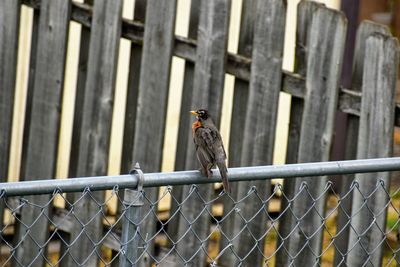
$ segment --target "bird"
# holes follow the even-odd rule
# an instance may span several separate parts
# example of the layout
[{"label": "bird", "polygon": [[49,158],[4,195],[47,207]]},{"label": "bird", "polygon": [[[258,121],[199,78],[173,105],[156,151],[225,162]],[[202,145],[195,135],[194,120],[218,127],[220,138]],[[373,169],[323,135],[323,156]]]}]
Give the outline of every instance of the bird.
[{"label": "bird", "polygon": [[212,173],[211,169],[216,165],[218,167],[222,180],[225,192],[230,193],[230,187],[227,174],[228,172],[226,164],[226,155],[221,136],[211,117],[206,109],[198,109],[190,111],[191,114],[196,116],[196,121],[192,125],[193,140],[195,145],[196,153],[200,166],[200,172],[207,177],[211,177]]}]

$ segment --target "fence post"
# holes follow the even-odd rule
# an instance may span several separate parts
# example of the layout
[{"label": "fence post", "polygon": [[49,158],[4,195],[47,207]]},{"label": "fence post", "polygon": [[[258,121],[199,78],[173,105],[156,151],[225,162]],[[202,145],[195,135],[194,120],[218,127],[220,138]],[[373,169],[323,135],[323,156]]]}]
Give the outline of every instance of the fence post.
[{"label": "fence post", "polygon": [[[368,21],[363,21],[360,25],[357,31],[353,68],[352,81],[351,89],[357,92],[361,92],[365,55],[365,47],[366,39],[374,32],[380,32],[384,34],[390,34],[388,27]],[[350,228],[348,221],[348,216],[351,212],[352,200],[352,195],[349,195],[341,200],[341,209],[338,210],[337,231],[335,251],[334,266],[338,266],[345,262],[345,257],[348,247],[348,239]],[[359,114],[348,114],[345,152],[345,159],[348,160],[356,159],[359,122]],[[341,196],[347,195],[347,193],[354,179],[354,174],[343,175],[341,182],[340,189]]]},{"label": "fence post", "polygon": [[[227,39],[228,34],[231,0],[219,0],[215,1],[201,1],[200,5],[195,68],[194,72],[192,97],[190,101],[191,109],[202,108],[207,108],[213,116],[215,124],[219,127],[221,114],[225,72]],[[207,242],[206,237],[209,231],[210,219],[208,212],[203,212],[199,217],[197,212],[203,209],[203,203],[198,199],[197,194],[202,196],[202,198],[207,199],[213,194],[213,189],[212,185],[208,184],[199,186],[197,191],[187,200],[186,204],[182,206],[181,212],[186,219],[179,219],[178,236],[183,237],[182,241],[177,244],[177,253],[181,255],[187,265],[194,266],[203,266],[206,260]],[[191,136],[191,132],[188,132],[185,169],[193,169],[199,167],[195,155],[195,148]],[[190,186],[183,186],[183,196],[191,193]],[[193,232],[187,234],[187,227],[191,227]],[[200,247],[203,249],[196,254],[196,250]]]},{"label": "fence post", "polygon": [[[285,22],[286,14],[286,1],[278,0],[269,0],[267,1],[258,1],[255,16],[251,72],[250,79],[242,145],[241,162],[242,166],[272,165],[275,137],[275,132],[281,86]],[[237,190],[238,199],[245,198],[251,205],[242,204],[238,205],[241,215],[236,217],[235,226],[245,230],[238,239],[239,244],[236,248],[240,264],[247,266],[260,266],[268,263],[263,252],[265,238],[271,231],[266,233],[267,217],[264,202],[259,200],[258,194],[268,198],[270,194],[270,180],[263,181],[239,182]],[[247,191],[252,185],[257,188],[257,194],[248,195]],[[234,238],[233,236],[227,238]]]},{"label": "fence post", "polygon": [[[170,74],[174,40],[174,31],[177,1],[163,1],[149,0],[146,7],[144,35],[141,68],[139,79],[138,103],[136,112],[134,138],[132,152],[132,158],[141,162],[143,168],[147,171],[158,171],[161,167],[164,135],[165,131],[166,113],[169,88]],[[156,223],[157,219],[153,212],[150,212],[143,227],[143,231],[150,237],[154,235],[156,230]],[[154,202],[157,200],[159,188],[149,188],[147,191],[149,201]],[[147,212],[151,210],[157,211],[157,207],[146,201],[143,210]],[[152,241],[148,246],[147,253],[154,255],[154,245]],[[148,263],[141,260],[138,266],[150,266],[153,260],[150,256]]]},{"label": "fence post", "polygon": [[[11,145],[11,141],[14,99],[15,92],[17,61],[18,34],[20,11],[20,1],[1,1],[0,4],[0,89],[0,128],[2,132],[2,140],[0,143],[0,182],[6,182],[7,180],[9,160],[9,156]],[[3,216],[4,208],[3,203],[0,203],[0,218],[4,217]],[[2,220],[0,219],[0,230],[2,227]]]},{"label": "fence post", "polygon": [[[299,144],[298,162],[310,162],[325,161],[329,159],[330,149],[334,132],[334,119],[336,110],[340,76],[346,29],[346,19],[341,12],[320,6],[315,10],[309,30],[306,85],[306,89]],[[297,179],[295,187],[298,193],[296,200],[292,204],[293,216],[290,223],[294,226],[293,232],[288,239],[286,245],[288,249],[289,265],[304,266],[319,265],[323,233],[321,226],[324,222],[320,216],[324,213],[325,197],[315,200],[322,192],[326,184],[327,176],[322,176],[317,178],[306,177]],[[307,189],[302,185],[307,182]]]},{"label": "fence post", "polygon": [[[295,73],[305,77],[307,70],[307,47],[309,35],[308,34],[314,13],[315,10],[323,4],[305,0],[299,2],[297,9],[297,21],[295,58],[296,63],[294,67]],[[286,155],[286,163],[289,164],[298,162],[298,152],[300,140],[300,135],[302,120],[302,116],[304,108],[304,99],[292,96],[291,101],[290,115],[287,150]],[[276,260],[276,266],[288,266],[290,258],[287,253],[288,245],[287,240],[294,226],[294,222],[291,218],[292,214],[288,212],[285,212],[280,219],[279,226],[279,237],[277,241],[277,247],[280,248],[277,253]],[[281,201],[281,211],[285,210],[291,204],[290,199],[294,196],[296,189],[296,179],[284,179],[284,195],[287,197],[283,197]]]},{"label": "fence post", "polygon": [[121,246],[120,255],[119,267],[127,267],[136,266],[138,261],[138,249],[140,238],[140,232],[139,224],[141,217],[141,208],[143,205],[143,195],[142,193],[144,177],[142,172],[138,163],[137,162],[135,166],[130,173],[132,175],[137,175],[138,181],[138,185],[136,190],[129,189],[125,189],[124,194],[123,207],[124,211],[123,212],[124,218],[122,224]]},{"label": "fence post", "polygon": [[[139,78],[141,66],[143,46],[133,42],[131,44],[130,55],[129,70],[125,110],[123,142],[120,173],[126,173],[130,170],[131,166],[133,152],[132,151],[134,139],[137,112],[139,85]],[[135,20],[144,24],[145,22],[146,7],[147,3],[146,0],[135,0],[134,7],[133,16]],[[117,210],[117,216],[121,216],[122,212],[124,208],[122,203],[118,203]],[[115,261],[111,266],[118,266],[119,262]],[[125,197],[124,196],[123,192],[121,192],[121,198]],[[120,230],[121,225],[117,226]],[[113,253],[117,253],[114,250]]]},{"label": "fence post", "polygon": [[[399,60],[399,45],[397,39],[381,33],[374,33],[367,39],[365,49],[365,61],[363,70],[362,91],[362,99],[358,139],[357,158],[388,157],[392,156],[395,94]],[[359,186],[353,193],[351,220],[347,260],[346,265],[351,266],[359,266],[364,265],[381,266],[383,251],[380,245],[386,235],[386,206],[388,202],[386,191],[382,190],[372,193],[378,182],[378,178],[385,182],[381,186],[388,190],[390,172],[377,173],[357,174],[355,178],[358,182]],[[367,200],[364,196],[372,194]]]},{"label": "fence post", "polygon": [[[38,24],[34,28],[32,44],[35,49],[31,54],[35,57],[33,61],[35,72],[30,74],[26,111],[21,170],[21,180],[33,180],[43,177],[54,177],[56,165],[60,123],[61,106],[67,45],[71,4],[71,1],[55,0],[40,1],[40,10],[38,18]],[[50,199],[48,195],[28,196],[27,199],[31,202],[43,206],[42,210],[29,205],[24,206],[17,228],[15,237],[17,242],[21,242],[16,252],[15,263],[25,266],[44,266],[48,234],[48,221],[45,216],[50,216],[51,210],[46,206]],[[30,238],[24,238],[27,233]]]},{"label": "fence post", "polygon": [[[182,92],[182,96],[179,123],[178,137],[179,142],[177,143],[175,165],[175,171],[186,170],[185,166],[187,157],[186,155],[188,143],[189,134],[191,130],[191,116],[188,116],[188,110],[192,110],[191,102],[193,91],[193,82],[195,67],[195,63],[187,60],[186,59],[184,71],[184,78]],[[190,7],[190,16],[188,34],[188,38],[195,40],[197,39],[197,32],[199,20],[200,0],[192,0]],[[179,208],[179,202],[182,201],[184,186],[173,186],[173,197],[178,201],[171,201],[170,214],[174,214]],[[175,241],[175,240],[179,239],[178,234],[178,227],[169,227],[167,232],[170,238]],[[170,220],[169,225],[179,225],[180,216],[175,216]]]},{"label": "fence post", "polygon": [[[232,114],[236,114],[231,119],[230,135],[228,162],[229,167],[237,167],[241,166],[242,143],[244,134],[244,130],[243,126],[245,122],[249,87],[249,82],[235,77],[234,93],[232,107]],[[238,54],[251,58],[254,34],[255,16],[257,8],[257,0],[248,0],[243,2],[241,18],[240,31],[238,50]],[[234,218],[228,218],[222,226],[226,236],[231,237],[240,229],[241,225],[237,225],[237,220]],[[237,260],[236,256],[232,253],[223,253],[219,261],[221,263],[225,266],[234,266]],[[233,209],[235,204],[229,197],[223,198],[224,216],[226,216]],[[232,242],[232,241],[225,238],[221,234],[220,247],[220,252]],[[231,183],[231,189],[232,191],[230,195],[234,198],[237,198],[238,192],[238,183]],[[237,238],[235,245],[239,243]]]},{"label": "fence post", "polygon": [[[73,157],[77,152],[78,158],[71,166],[71,173],[76,172],[76,177],[104,175],[107,173],[113,104],[115,91],[116,69],[121,30],[122,0],[112,1],[99,0],[94,1],[90,32],[89,53],[87,60],[87,71],[84,92],[77,95],[84,99],[77,99],[76,104],[82,103],[82,114],[76,113],[80,129],[75,128],[74,137]],[[97,215],[99,206],[91,198],[101,202],[104,198],[104,192],[98,192],[92,192],[85,197],[78,201],[78,194],[71,194],[69,198],[77,201],[74,205],[74,214],[77,221],[71,230],[69,240],[70,246],[69,255],[62,260],[65,267],[75,267],[77,263],[92,266],[99,264],[95,253],[100,253],[100,247],[94,244],[99,241],[102,230],[102,217]],[[85,223],[85,235],[81,235],[81,223]],[[72,241],[78,238],[76,242]]]}]

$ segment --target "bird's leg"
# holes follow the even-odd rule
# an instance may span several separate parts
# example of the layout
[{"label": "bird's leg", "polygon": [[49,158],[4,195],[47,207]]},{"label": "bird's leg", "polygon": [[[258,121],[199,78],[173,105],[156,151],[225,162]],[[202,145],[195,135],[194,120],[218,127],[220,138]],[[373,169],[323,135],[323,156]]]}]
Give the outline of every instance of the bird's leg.
[{"label": "bird's leg", "polygon": [[201,167],[198,169],[203,176],[209,177],[208,172],[208,170],[202,167]]},{"label": "bird's leg", "polygon": [[208,164],[207,167],[207,177],[211,177],[212,175],[212,170],[213,164]]}]

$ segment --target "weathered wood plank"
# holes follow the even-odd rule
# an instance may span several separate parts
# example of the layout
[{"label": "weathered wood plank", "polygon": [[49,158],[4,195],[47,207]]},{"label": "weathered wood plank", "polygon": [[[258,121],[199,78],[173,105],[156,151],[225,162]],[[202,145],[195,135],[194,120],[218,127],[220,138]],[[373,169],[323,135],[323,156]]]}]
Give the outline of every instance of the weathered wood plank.
[{"label": "weathered wood plank", "polygon": [[[307,50],[310,26],[316,9],[322,5],[318,3],[310,1],[302,1],[298,4],[297,11],[297,23],[296,36],[295,59],[295,64],[294,69],[297,74],[302,77],[306,77],[307,67],[307,59],[308,55]],[[291,102],[291,106],[288,139],[286,162],[289,164],[298,162],[298,151],[300,139],[300,135],[304,105],[303,96],[292,97]],[[286,239],[289,235],[295,226],[292,216],[294,216],[289,212],[285,212],[280,220],[279,231],[280,237],[277,241],[277,247],[283,246],[277,253],[276,262],[277,266],[289,266],[289,256],[287,253],[290,244]],[[284,182],[284,196],[281,201],[282,210],[285,210],[289,204],[289,199],[292,199],[296,190],[296,181],[293,179],[286,179]]]},{"label": "weathered wood plank", "polygon": [[[11,145],[12,124],[16,77],[18,43],[19,29],[20,7],[20,1],[16,0],[5,0],[0,2],[0,127],[1,131],[0,144],[0,182],[7,182],[8,171],[9,167],[9,157]],[[0,218],[3,217],[4,207],[4,203],[0,202]],[[2,229],[3,221],[0,219],[0,229]]]},{"label": "weathered wood plank", "polygon": [[[278,103],[281,86],[286,8],[286,1],[279,0],[257,1],[256,16],[252,54],[251,76],[244,128],[243,143],[241,158],[241,166],[247,166],[268,165],[272,164],[274,147]],[[236,253],[242,258],[246,257],[243,261],[244,265],[253,266],[263,265],[263,253],[266,216],[265,212],[257,213],[264,208],[264,204],[258,200],[257,196],[254,194],[245,200],[253,204],[241,206],[242,216],[238,216],[236,225],[242,224],[241,228],[246,227],[247,231],[242,231]],[[246,196],[250,186],[256,186],[258,194],[266,198],[270,193],[270,181],[259,181],[255,182],[239,182],[238,187],[238,199]],[[243,225],[242,215],[247,220],[253,219]]]},{"label": "weathered wood plank", "polygon": [[[146,19],[146,25],[144,35],[144,42],[139,85],[138,100],[138,107],[136,115],[136,120],[132,160],[139,162],[145,172],[154,171],[159,171],[161,167],[162,154],[166,116],[167,105],[171,64],[173,49],[175,19],[176,7],[176,0],[170,1],[165,1],[147,0]],[[141,228],[142,235],[151,237],[154,234],[156,225],[156,219],[153,212],[150,212],[148,217],[146,218],[145,227]],[[146,194],[149,199],[154,202],[158,197],[158,188],[146,189]],[[157,206],[147,204],[146,202],[142,209],[142,214],[147,214],[150,209],[157,209]],[[151,261],[151,257],[142,257],[139,266],[152,264],[146,261],[144,258]],[[154,248],[152,244],[149,244],[146,253],[154,254]],[[143,251],[139,251],[139,256]]]},{"label": "weathered wood plank", "polygon": [[[298,158],[299,162],[327,161],[329,158],[334,126],[334,119],[336,111],[339,85],[346,32],[346,20],[342,13],[323,7],[318,7],[313,17],[309,31],[306,86],[307,90],[304,101],[304,110],[301,127]],[[289,263],[301,266],[311,266],[319,263],[315,255],[320,255],[322,240],[321,218],[319,214],[323,214],[325,203],[325,197],[320,197],[317,202],[312,199],[320,196],[327,182],[326,176],[316,178],[299,178],[296,182],[295,189],[301,191],[293,203],[293,214],[298,218],[302,218],[299,222],[293,217],[295,229],[289,239],[289,255],[299,254],[295,259],[291,259]],[[307,182],[307,186],[305,188],[303,182]]]},{"label": "weathered wood plank", "polygon": [[[25,110],[25,114],[31,114],[32,112],[33,92],[35,76],[37,53],[39,29],[40,10],[35,9],[33,13],[32,31],[30,53],[29,72],[27,94],[26,99]],[[27,115],[24,119],[24,124],[22,146],[21,157],[20,180],[24,180],[24,176],[22,175],[25,171],[26,162],[28,145],[31,116]],[[21,229],[22,225],[18,223],[16,226],[16,233],[14,237],[14,243],[19,241],[20,237],[20,233],[25,229]],[[13,265],[17,264],[15,258],[13,261]]]},{"label": "weathered wood plank", "polygon": [[[363,71],[362,90],[363,94],[362,99],[359,134],[358,135],[357,158],[388,157],[392,156],[393,146],[393,134],[396,80],[398,72],[400,47],[397,39],[379,33],[375,33],[367,39],[365,47],[365,58]],[[348,254],[346,264],[350,266],[358,266],[365,265],[380,266],[382,262],[382,249],[375,249],[385,237],[386,221],[386,204],[388,200],[387,190],[390,182],[390,172],[358,174],[354,178],[359,184],[359,189],[354,191],[353,196],[351,226],[349,241],[349,248],[352,248]],[[371,193],[378,185],[380,189],[365,201],[365,195]],[[385,184],[379,184],[379,179]]]},{"label": "weathered wood plank", "polygon": [[[351,115],[348,117],[347,124],[346,142],[345,151],[345,159],[351,160],[356,158],[359,120],[361,101],[361,93],[365,55],[365,48],[366,40],[373,32],[379,32],[389,34],[389,29],[382,25],[367,21],[361,23],[357,32],[355,47],[352,82],[352,91],[347,91],[347,94],[343,94],[342,100],[340,104],[342,108],[346,102],[344,99],[345,98],[351,101],[346,105],[346,109],[350,114],[354,114],[358,116]],[[348,248],[348,241],[350,228],[348,224],[348,215],[351,214],[352,199],[352,195],[347,195],[347,197],[341,201],[341,209],[338,210],[337,232],[340,232],[335,241],[337,245],[335,247],[335,267],[346,261],[346,255]],[[347,194],[354,179],[354,175],[345,175],[341,181],[340,190],[340,194],[343,196]],[[352,98],[351,95],[357,93],[358,93],[358,98]],[[354,110],[358,113],[350,113],[351,110]],[[357,103],[353,101],[357,99]]]},{"label": "weathered wood plank", "polygon": [[[32,180],[43,177],[54,177],[56,164],[61,105],[61,100],[64,76],[64,68],[68,29],[69,24],[70,2],[61,0],[43,0],[41,4],[38,31],[34,81],[31,94],[32,100],[29,117],[30,125],[28,129],[22,176],[24,180]],[[43,265],[44,261],[43,254],[46,250],[41,250],[36,244],[43,245],[47,239],[48,232],[47,227],[48,223],[45,217],[39,215],[43,212],[48,215],[49,211],[48,206],[42,211],[31,206],[25,206],[21,218],[24,224],[20,224],[19,234],[18,238],[22,238],[26,233],[30,234],[18,248],[16,257],[21,265]],[[27,199],[39,205],[45,205],[49,200],[49,196],[34,196]],[[41,255],[36,259],[37,254]],[[28,229],[25,225],[29,225]]]},{"label": "weathered wood plank", "polygon": [[[132,167],[133,159],[132,161],[133,150],[132,152],[133,147],[135,130],[136,114],[138,102],[139,82],[139,78],[140,74],[142,57],[142,46],[132,42],[131,47],[131,53],[129,67],[128,86],[126,107],[125,112],[124,135],[122,152],[122,156],[121,173],[128,173]],[[145,22],[146,4],[146,0],[135,0],[134,14],[134,18],[139,21],[143,23]]]},{"label": "weathered wood plank", "polygon": [[[105,175],[107,172],[112,112],[118,54],[120,35],[122,4],[121,0],[113,1],[95,0],[93,10],[93,17],[89,47],[88,66],[84,92],[82,112],[77,166],[76,171],[76,176],[88,176]],[[75,204],[74,214],[81,222],[85,223],[85,235],[80,235],[83,226],[77,221],[71,231],[70,244],[79,236],[79,240],[71,246],[68,255],[65,259],[65,266],[76,266],[76,262],[90,266],[95,266],[98,261],[96,253],[91,253],[96,250],[100,251],[100,247],[96,247],[92,242],[98,242],[101,237],[101,217],[98,213],[100,208],[92,198],[101,201],[104,197],[104,192],[96,192],[87,194]]]},{"label": "weathered wood plank", "polygon": [[291,94],[290,95],[299,99],[303,99],[305,94],[305,77],[297,73],[292,73],[284,70],[282,71],[283,77],[282,86],[281,90],[286,93]]},{"label": "weathered wood plank", "polygon": [[[121,160],[121,166],[120,173],[129,173],[132,167],[133,162],[132,158],[136,118],[136,114],[138,103],[139,81],[142,57],[142,46],[132,42],[131,44],[130,57],[128,81],[128,84],[126,100],[123,142]],[[146,6],[147,0],[136,0],[134,8],[134,19],[142,23],[146,22],[145,21]],[[121,216],[125,206],[118,202],[117,211],[117,216]],[[111,266],[119,266],[119,262],[114,260]],[[123,200],[124,191],[120,191],[120,196]],[[117,252],[113,251],[113,256],[117,256]],[[121,224],[116,228],[121,229]]]},{"label": "weathered wood plank", "polygon": [[[243,126],[245,123],[245,119],[248,97],[249,83],[236,78],[235,83],[232,113],[230,136],[229,153],[230,151],[229,164],[232,167],[240,166],[242,152],[244,131]],[[240,29],[240,33],[238,49],[238,54],[242,55],[249,58],[252,56],[253,41],[255,24],[257,11],[257,1],[254,0],[244,1],[242,8],[242,19]],[[234,190],[234,184],[231,189]]]},{"label": "weathered wood plank", "polygon": [[272,157],[274,145],[276,119],[281,85],[283,48],[286,11],[286,5],[284,1],[278,0],[261,1],[257,6],[257,20],[255,26],[254,41],[252,53],[252,63],[249,93],[244,130],[244,136],[243,151],[241,159],[241,164],[245,166],[250,165],[259,165],[272,164]]},{"label": "weathered wood plank", "polygon": [[[228,162],[230,167],[237,167],[241,166],[241,159],[243,143],[244,128],[248,97],[249,85],[248,81],[236,78],[235,83],[232,110],[233,115],[231,119],[230,137]],[[256,0],[243,1],[242,8],[239,42],[238,47],[238,54],[251,58],[253,44],[254,28],[256,18],[257,2]],[[238,229],[242,225],[233,217],[229,217],[221,226],[224,230],[225,236],[221,234],[220,247],[220,252],[226,247],[233,243],[235,247],[239,247],[239,239],[232,241],[232,236],[238,233]],[[236,256],[232,253],[225,253],[221,255],[220,262],[225,266],[234,266],[237,260]],[[234,204],[229,197],[223,198],[224,212],[224,216],[234,208]],[[231,195],[234,199],[238,199],[238,183],[231,183]]]},{"label": "weathered wood plank", "polygon": [[175,17],[176,1],[172,1],[168,4],[153,0],[149,0],[146,13],[146,26],[144,40],[146,44],[143,48],[142,63],[142,67],[140,75],[138,108],[137,113],[133,159],[140,162],[144,171],[155,171],[160,169],[161,165],[161,154],[163,139],[165,122],[166,98],[168,91],[170,68],[170,64],[172,56],[173,38],[173,33]]},{"label": "weathered wood plank", "polygon": [[[225,73],[226,54],[231,0],[218,0],[214,1],[201,1],[198,34],[196,62],[195,69],[193,87],[193,93],[191,101],[191,109],[204,108],[208,109],[213,118],[216,125],[219,126],[220,120]],[[193,233],[189,233],[177,246],[178,251],[192,266],[200,266],[204,265],[206,256],[204,250],[200,251],[195,255],[198,248],[201,247],[207,248],[207,242],[202,244]],[[198,215],[198,211],[203,209],[203,202],[197,198],[195,193],[190,200],[185,203],[181,210],[187,220],[180,219],[178,232],[180,236],[184,236],[188,226],[188,221],[193,221]],[[204,240],[209,230],[209,216],[207,212],[203,212],[191,227],[198,237]],[[193,169],[198,167],[194,145],[191,137],[188,137],[187,154],[185,169]],[[213,191],[211,185],[198,186],[198,193],[206,199],[210,197]],[[189,192],[189,186],[184,186],[183,196],[186,196]]]},{"label": "weathered wood plank", "polygon": [[360,113],[361,99],[361,93],[355,90],[351,90],[342,88],[340,92],[339,93],[339,110],[350,115],[353,115],[353,117],[359,117]]},{"label": "weathered wood plank", "polygon": [[[32,112],[33,92],[35,76],[36,60],[37,56],[37,52],[39,27],[40,11],[39,9],[35,9],[33,13],[32,31],[30,53],[29,72],[28,79],[28,83],[26,100],[25,109],[25,114],[31,114]],[[23,138],[22,142],[21,161],[21,168],[20,173],[23,174],[24,172],[27,153],[29,134],[31,116],[25,116],[24,121]],[[20,180],[24,179],[23,175]]]},{"label": "weathered wood plank", "polygon": [[[188,142],[189,133],[191,128],[191,119],[189,115],[188,117],[188,112],[191,108],[191,102],[193,93],[193,89],[194,71],[195,65],[193,61],[186,61],[185,66],[184,81],[182,93],[181,109],[179,125],[178,140],[176,157],[175,164],[175,170],[185,170],[186,153]],[[189,28],[188,37],[192,39],[196,40],[197,36],[197,31],[199,22],[200,4],[200,0],[192,1],[191,6]]]},{"label": "weathered wood plank", "polygon": [[[77,177],[77,171],[79,159],[79,154],[80,142],[82,127],[83,109],[86,86],[85,87],[87,75],[89,53],[90,39],[90,29],[82,26],[81,33],[78,69],[75,100],[74,111],[73,134],[72,132],[71,150],[70,155],[69,170],[68,177]],[[85,3],[93,4],[93,0],[85,0]]]},{"label": "weathered wood plank", "polygon": [[[175,171],[185,170],[186,156],[189,134],[191,130],[191,116],[188,116],[188,111],[191,110],[191,104],[193,92],[193,84],[195,64],[190,61],[185,61],[185,68],[182,92],[182,96],[180,114],[179,123],[177,148],[175,158]],[[192,0],[190,7],[190,16],[188,37],[192,39],[197,39],[197,31],[199,22],[200,4],[200,0]],[[170,214],[174,214],[179,207],[179,202],[181,202],[183,197],[183,186],[173,186],[173,195],[176,200],[177,201],[171,200]],[[179,239],[178,234],[178,227],[173,227],[179,224],[180,217],[177,215],[170,221],[168,229],[168,234],[171,239],[175,241]]]},{"label": "weathered wood plank", "polygon": [[20,1],[10,0],[0,1],[0,89],[0,128],[2,134],[0,140],[0,182],[6,182],[7,180],[10,146],[11,144],[11,136],[13,112],[13,108],[16,77],[17,56],[18,48],[19,17],[20,11]]},{"label": "weathered wood plank", "polygon": [[[76,87],[74,109],[73,122],[69,163],[68,170],[68,177],[77,177],[77,170],[79,159],[80,138],[81,134],[82,127],[83,107],[85,92],[86,87],[85,86],[87,74],[88,60],[89,55],[90,35],[90,29],[85,27],[81,28],[80,44],[79,53],[78,70]],[[73,204],[75,196],[78,196],[78,194],[67,194],[66,199]],[[67,244],[63,243],[61,245],[61,255],[65,254],[68,248]],[[61,265],[65,265],[68,260],[68,257],[61,262]],[[85,3],[93,4],[93,0],[85,0]],[[69,236],[65,236],[66,240],[68,240]],[[68,207],[68,202],[66,204]]]}]

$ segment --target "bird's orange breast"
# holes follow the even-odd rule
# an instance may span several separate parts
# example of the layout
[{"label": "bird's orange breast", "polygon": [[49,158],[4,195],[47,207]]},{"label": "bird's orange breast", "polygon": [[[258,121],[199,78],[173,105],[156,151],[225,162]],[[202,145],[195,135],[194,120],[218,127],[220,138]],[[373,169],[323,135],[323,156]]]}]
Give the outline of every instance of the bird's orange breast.
[{"label": "bird's orange breast", "polygon": [[192,125],[192,129],[193,133],[199,128],[203,126],[202,125],[200,121],[196,120]]}]

